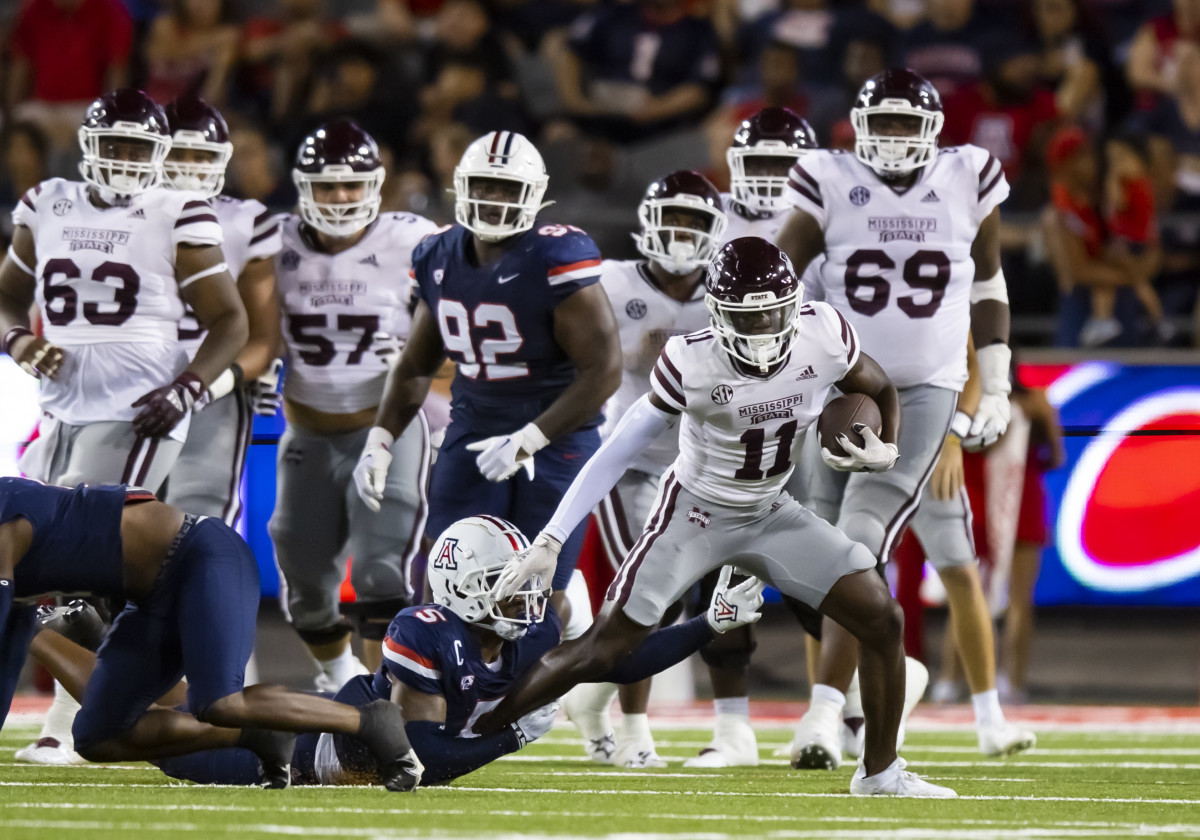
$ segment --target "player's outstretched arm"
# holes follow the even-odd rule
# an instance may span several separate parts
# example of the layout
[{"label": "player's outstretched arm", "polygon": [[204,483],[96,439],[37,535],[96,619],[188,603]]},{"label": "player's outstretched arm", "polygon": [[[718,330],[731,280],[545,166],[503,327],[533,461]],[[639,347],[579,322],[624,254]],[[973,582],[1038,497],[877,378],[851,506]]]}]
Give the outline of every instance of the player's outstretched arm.
[{"label": "player's outstretched arm", "polygon": [[577,290],[554,309],[554,332],[556,340],[577,368],[576,378],[534,422],[548,440],[552,441],[572,431],[597,414],[621,382],[622,362],[618,326],[607,295],[598,283]]},{"label": "player's outstretched arm", "polygon": [[256,379],[266,373],[279,353],[282,343],[282,323],[281,308],[275,281],[274,262],[273,258],[258,258],[247,263],[237,281],[238,291],[248,315],[249,337],[236,361],[242,372],[246,381]]},{"label": "player's outstretched arm", "polygon": [[61,366],[64,357],[62,349],[51,344],[44,338],[35,335],[30,328],[29,311],[35,300],[37,259],[33,234],[27,225],[16,225],[8,253],[0,264],[0,351],[7,353],[27,372],[34,376],[43,375],[53,379]]},{"label": "player's outstretched arm", "polygon": [[982,222],[972,247],[972,257],[975,263],[975,276],[971,292],[971,331],[978,361],[982,394],[965,444],[970,448],[978,448],[1002,435],[1007,427],[1010,415],[1009,394],[1011,390],[1010,380],[1011,352],[1008,344],[1010,332],[1010,310],[1005,280],[1000,261],[1000,223],[999,208],[994,208]]}]

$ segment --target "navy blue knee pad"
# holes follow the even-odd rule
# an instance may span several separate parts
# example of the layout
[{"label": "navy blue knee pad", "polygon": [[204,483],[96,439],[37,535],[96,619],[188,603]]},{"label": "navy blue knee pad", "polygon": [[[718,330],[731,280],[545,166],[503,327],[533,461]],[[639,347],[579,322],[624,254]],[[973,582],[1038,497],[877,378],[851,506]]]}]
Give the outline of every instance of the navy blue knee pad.
[{"label": "navy blue knee pad", "polygon": [[382,642],[392,621],[398,612],[411,605],[405,597],[381,600],[348,602],[340,604],[340,610],[345,619],[351,623],[363,640]]},{"label": "navy blue knee pad", "polygon": [[753,653],[757,646],[757,642],[751,627],[745,626],[718,636],[699,651],[701,659],[711,668],[722,670],[743,670],[748,668]]}]

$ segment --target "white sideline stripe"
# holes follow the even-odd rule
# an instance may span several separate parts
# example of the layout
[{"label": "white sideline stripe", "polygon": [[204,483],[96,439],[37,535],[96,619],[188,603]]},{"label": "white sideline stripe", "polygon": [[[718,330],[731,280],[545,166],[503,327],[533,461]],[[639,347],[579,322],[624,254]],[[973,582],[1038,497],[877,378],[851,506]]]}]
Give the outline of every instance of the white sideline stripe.
[{"label": "white sideline stripe", "polygon": [[[0,822],[0,827],[35,829],[96,830],[131,832],[172,832],[177,831],[227,834],[313,835],[340,837],[389,838],[410,838],[415,835],[411,829],[398,829],[392,826],[356,828],[338,827],[317,827],[309,825],[273,824],[220,825],[187,823],[148,823],[134,822],[5,820]],[[563,835],[534,835],[510,832],[502,834],[488,834],[489,840],[534,840],[538,838],[561,840],[594,840],[583,836]],[[479,834],[452,835],[429,831],[441,840],[479,840]],[[679,834],[638,835],[639,840],[653,840],[657,838],[678,840]],[[722,834],[693,835],[701,840],[731,840],[732,835]]]},{"label": "white sideline stripe", "polygon": [[[851,793],[814,793],[790,791],[772,792],[741,792],[702,790],[659,791],[653,790],[577,790],[569,789],[454,786],[442,788],[423,788],[421,793],[429,795],[452,794],[458,791],[495,793],[585,795],[654,796],[693,796],[716,797],[822,799],[860,799]],[[1069,802],[1198,806],[1200,799],[1137,798],[1133,797],[1106,798],[1098,797],[969,795],[957,797],[959,801],[1002,801]],[[22,782],[0,781],[0,787],[57,788],[186,788],[190,791],[205,791],[246,790],[248,786],[228,785],[195,785],[184,783],[158,785],[137,783],[131,784],[80,782]],[[303,786],[303,789],[339,789],[335,786]]]}]

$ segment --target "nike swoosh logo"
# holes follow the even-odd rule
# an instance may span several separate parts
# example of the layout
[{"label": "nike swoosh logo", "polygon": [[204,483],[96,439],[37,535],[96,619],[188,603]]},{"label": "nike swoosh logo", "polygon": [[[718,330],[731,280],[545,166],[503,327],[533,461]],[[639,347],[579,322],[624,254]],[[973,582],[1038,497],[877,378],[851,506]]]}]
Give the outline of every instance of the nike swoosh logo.
[{"label": "nike swoosh logo", "polygon": [[498,278],[498,284],[505,284],[519,276],[519,273],[506,276],[502,276]]}]

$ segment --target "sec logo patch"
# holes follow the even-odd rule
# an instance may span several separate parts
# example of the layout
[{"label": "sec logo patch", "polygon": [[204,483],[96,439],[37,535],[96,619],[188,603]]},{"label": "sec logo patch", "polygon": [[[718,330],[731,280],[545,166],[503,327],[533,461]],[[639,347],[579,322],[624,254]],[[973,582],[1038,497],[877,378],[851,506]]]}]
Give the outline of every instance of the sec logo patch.
[{"label": "sec logo patch", "polygon": [[716,405],[725,405],[729,403],[733,396],[733,388],[726,384],[722,384],[715,387],[710,394],[711,398]]}]

